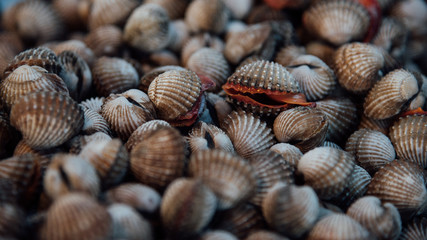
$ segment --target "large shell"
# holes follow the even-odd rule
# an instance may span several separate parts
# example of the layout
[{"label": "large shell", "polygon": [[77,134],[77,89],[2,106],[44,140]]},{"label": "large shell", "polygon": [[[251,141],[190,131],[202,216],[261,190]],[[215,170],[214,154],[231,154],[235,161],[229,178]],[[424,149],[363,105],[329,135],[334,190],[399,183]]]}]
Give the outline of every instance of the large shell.
[{"label": "large shell", "polygon": [[189,175],[197,178],[201,178],[206,185],[214,192],[218,199],[218,209],[228,209],[250,198],[254,194],[256,185],[256,176],[250,164],[240,157],[221,150],[204,150],[202,151],[196,152],[191,155],[189,166]]},{"label": "large shell", "polygon": [[407,219],[413,215],[425,213],[427,210],[427,194],[425,174],[424,174],[422,169],[416,164],[399,160],[395,160],[378,170],[373,177],[371,182],[368,187],[367,195],[372,195],[378,197],[382,203],[392,203],[400,212],[402,219]]},{"label": "large shell", "polygon": [[175,180],[169,185],[164,194],[160,210],[160,213],[163,225],[169,232],[170,236],[178,237],[191,236],[201,231],[211,220],[216,210],[217,204],[217,199],[212,191],[199,179],[180,178]]},{"label": "large shell", "polygon": [[303,154],[300,149],[291,144],[285,143],[278,143],[274,145],[269,149],[271,150],[280,154],[281,154],[284,159],[294,170],[297,168],[298,162],[303,155]]},{"label": "large shell", "polygon": [[297,147],[304,153],[320,145],[325,140],[328,127],[328,120],[325,114],[316,108],[304,107],[297,107],[281,112],[274,120],[273,130],[276,137],[279,142],[288,142],[295,145]]},{"label": "large shell", "polygon": [[170,127],[169,126],[171,125],[165,121],[154,119],[156,120],[151,120],[141,125],[136,129],[132,133],[125,145],[128,151],[130,152],[136,144],[137,144],[143,141],[146,137],[150,136],[151,132],[154,130],[156,130],[162,126]]},{"label": "large shell", "polygon": [[352,134],[347,141],[345,149],[348,152],[354,155],[358,164],[371,173],[375,172],[383,166],[388,163],[394,160],[396,156],[393,146],[388,137],[382,133],[378,131],[373,130],[364,128],[357,131]]},{"label": "large shell", "polygon": [[375,235],[379,239],[398,239],[402,229],[402,223],[400,218],[400,214],[394,205],[390,203],[381,204],[381,202],[378,198],[371,196],[367,196],[359,199],[351,205],[347,211],[347,215],[351,217],[357,221],[369,231]]},{"label": "large shell", "polygon": [[313,189],[307,186],[298,187],[294,185],[288,184],[278,183],[267,194],[262,204],[262,211],[265,218],[269,225],[279,232],[287,236],[294,238],[299,238],[313,227],[319,215],[319,200]]},{"label": "large shell", "polygon": [[89,32],[89,34],[85,37],[84,41],[89,48],[91,48],[95,55],[99,57],[104,55],[109,56],[113,56],[118,54],[123,42],[122,39],[122,31],[119,27],[112,25],[106,25],[97,28]]},{"label": "large shell", "polygon": [[249,113],[242,111],[234,111],[225,119],[221,126],[227,134],[232,142],[234,146],[236,152],[244,158],[248,158],[253,155],[269,148],[274,144],[274,136],[271,129],[267,126],[266,122],[263,121]]},{"label": "large shell", "polygon": [[417,77],[409,71],[402,69],[398,69],[389,73],[380,80],[369,92],[365,99],[364,108],[364,114],[368,117],[381,120],[394,116],[401,112],[404,108],[406,103],[419,92],[419,89]]},{"label": "large shell", "polygon": [[369,14],[361,4],[355,1],[335,0],[337,1],[318,1],[303,13],[303,22],[308,31],[316,36],[338,46],[352,40],[358,40],[362,39],[368,30],[370,22]]},{"label": "large shell", "polygon": [[27,144],[34,148],[50,148],[60,145],[78,133],[81,129],[84,123],[83,112],[77,103],[68,96],[57,92],[36,92],[25,95],[21,98],[13,105],[10,118],[11,124],[21,132]]},{"label": "large shell", "polygon": [[392,125],[390,132],[390,138],[396,150],[396,152],[400,159],[416,163],[423,168],[427,168],[427,125],[426,127],[427,116],[423,115],[409,115],[401,118]]},{"label": "large shell", "polygon": [[158,210],[160,206],[161,202],[161,198],[160,194],[150,187],[142,184],[136,183],[125,183],[118,186],[107,191],[105,195],[105,198],[108,203],[122,203],[132,207],[139,211],[147,213],[152,213]]},{"label": "large shell", "polygon": [[229,11],[223,1],[219,0],[196,0],[191,2],[187,8],[185,14],[185,21],[189,28],[193,32],[199,32],[203,31],[212,32],[218,34],[223,32],[228,21],[229,15]]},{"label": "large shell", "polygon": [[337,49],[334,55],[334,67],[335,73],[341,86],[347,90],[352,92],[359,93],[368,91],[380,78],[379,72],[385,63],[384,57],[381,51],[374,45],[363,43],[350,43],[344,45]]},{"label": "large shell", "polygon": [[304,154],[298,163],[298,170],[304,177],[305,183],[313,188],[321,199],[329,199],[338,195],[344,190],[346,184],[350,178],[349,178],[354,168],[355,162],[354,157],[345,151],[329,147],[318,147]]},{"label": "large shell", "polygon": [[121,93],[129,89],[135,88],[138,86],[139,80],[138,74],[134,67],[131,64],[124,60],[119,58],[105,57],[100,57],[95,63],[92,69],[93,81],[96,89],[99,94],[107,98],[111,93]]},{"label": "large shell", "polygon": [[214,148],[219,149],[230,152],[234,152],[234,148],[232,143],[230,139],[224,131],[214,125],[205,123],[201,121],[194,126],[191,130],[186,138],[188,142],[192,152],[208,149]]},{"label": "large shell", "polygon": [[169,18],[165,9],[159,5],[149,3],[147,4],[143,4],[134,10],[128,20],[124,29],[123,39],[132,46],[142,51],[151,52],[163,49],[167,46],[170,40],[170,35]]},{"label": "large shell", "polygon": [[92,4],[88,21],[89,27],[91,30],[104,25],[123,25],[128,17],[131,13],[135,7],[137,7],[140,3],[136,0],[91,0]]},{"label": "large shell", "polygon": [[136,210],[129,206],[124,204],[114,204],[109,206],[107,210],[112,219],[113,231],[113,239],[119,239],[136,240],[141,239],[150,240],[154,239],[152,231],[151,224],[139,214]]},{"label": "large shell", "polygon": [[183,175],[185,160],[185,142],[183,138],[177,130],[171,127],[160,127],[143,141],[134,146],[131,152],[130,165],[132,172],[139,181],[150,186],[160,189],[164,188],[175,179],[180,177]]}]

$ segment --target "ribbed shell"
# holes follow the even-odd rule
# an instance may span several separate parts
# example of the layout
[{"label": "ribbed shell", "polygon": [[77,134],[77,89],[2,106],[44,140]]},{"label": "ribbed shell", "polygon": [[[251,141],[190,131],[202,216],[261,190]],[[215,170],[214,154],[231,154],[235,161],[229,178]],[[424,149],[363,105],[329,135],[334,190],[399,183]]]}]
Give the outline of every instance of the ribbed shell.
[{"label": "ribbed shell", "polygon": [[219,51],[219,52],[223,52],[225,45],[222,39],[214,35],[212,35],[208,33],[202,33],[194,36],[190,38],[183,44],[182,49],[180,49],[181,53],[181,62],[184,67],[187,63],[188,59],[190,58],[192,54],[201,48],[206,47],[212,48]]},{"label": "ribbed shell", "polygon": [[407,226],[402,232],[401,236],[400,237],[401,240],[413,240],[426,239],[427,237],[427,220],[424,216],[424,218],[414,218]]},{"label": "ribbed shell", "polygon": [[296,45],[289,45],[284,47],[279,50],[275,59],[275,63],[276,62],[284,66],[288,66],[293,60],[302,55],[306,55],[306,51],[304,47]]},{"label": "ribbed shell", "polygon": [[416,163],[423,168],[427,168],[427,116],[423,115],[411,115],[409,116],[403,117],[396,121],[391,128],[390,133],[390,138],[396,150],[396,152],[399,158],[408,161]]},{"label": "ribbed shell", "polygon": [[355,165],[354,157],[345,151],[329,147],[317,147],[303,155],[298,163],[298,170],[304,177],[305,183],[313,188],[321,199],[329,199],[338,195],[343,191],[347,183],[350,179],[350,177]]},{"label": "ribbed shell", "polygon": [[333,65],[333,57],[335,50],[333,47],[323,42],[317,41],[312,41],[305,45],[305,52],[308,54],[313,55],[319,58],[323,61],[329,66],[332,67]]},{"label": "ribbed shell", "polygon": [[382,48],[388,52],[392,56],[397,59],[402,59],[405,54],[406,47],[408,35],[408,31],[402,23],[398,20],[394,18],[387,18],[389,17],[383,19],[377,33],[375,37],[372,41],[373,44]]},{"label": "ribbed shell", "polygon": [[83,1],[77,0],[53,0],[52,2],[52,6],[54,9],[59,15],[66,25],[71,29],[81,29],[84,25],[84,20],[83,18],[80,14],[81,9],[80,6],[81,5]]},{"label": "ribbed shell", "polygon": [[129,206],[124,204],[114,204],[109,206],[107,210],[112,220],[113,235],[113,239],[119,239],[136,240],[141,239],[150,240],[154,239],[150,222],[143,218],[136,210]]},{"label": "ribbed shell", "polygon": [[195,0],[190,3],[186,10],[185,15],[185,21],[189,28],[193,32],[201,32],[203,31],[212,32],[216,34],[219,34],[223,32],[228,21],[229,15],[229,11],[224,3],[220,0]]},{"label": "ribbed shell", "polygon": [[159,5],[163,7],[167,12],[170,19],[180,19],[184,17],[185,11],[190,1],[188,0],[147,0],[143,2],[146,3],[154,3]]},{"label": "ribbed shell", "polygon": [[370,233],[355,220],[348,216],[344,214],[332,214],[325,217],[318,221],[308,235],[307,240],[320,240],[325,239],[332,240],[351,239],[366,240],[371,239]]},{"label": "ribbed shell", "polygon": [[79,239],[83,240],[102,239],[107,239],[111,236],[112,220],[105,208],[88,195],[74,193],[72,194],[68,194],[56,200],[49,209],[47,213],[45,222],[40,231],[40,238],[48,240],[61,239],[66,240]]},{"label": "ribbed shell", "polygon": [[270,226],[281,234],[294,238],[299,238],[313,227],[319,215],[319,200],[315,192],[311,187],[305,186],[298,187],[294,185],[281,183],[277,183],[267,194],[262,204],[262,211],[266,220]]},{"label": "ribbed shell", "polygon": [[419,92],[418,80],[415,75],[408,71],[403,69],[398,69],[389,73],[380,80],[369,92],[365,99],[365,102],[363,106],[365,115],[372,118],[382,120],[396,115],[402,111],[406,103]]},{"label": "ribbed shell", "polygon": [[297,169],[298,162],[303,155],[303,154],[300,149],[291,144],[285,143],[278,143],[274,145],[269,149],[280,154],[289,165],[292,166],[293,170]]},{"label": "ribbed shell", "polygon": [[173,181],[168,187],[164,193],[160,210],[160,214],[163,225],[170,236],[179,237],[190,236],[198,233],[210,222],[216,210],[217,204],[217,199],[212,191],[199,179],[180,178]]},{"label": "ribbed shell", "polygon": [[165,9],[159,5],[148,3],[141,5],[133,11],[126,23],[123,35],[123,40],[132,46],[142,51],[151,52],[163,49],[167,46],[170,40],[170,36],[169,17]]},{"label": "ribbed shell", "polygon": [[373,177],[371,182],[368,187],[367,195],[372,195],[378,197],[382,203],[392,203],[399,211],[403,220],[417,214],[425,213],[427,209],[427,198],[426,179],[422,169],[416,164],[400,160],[395,160],[378,170]]},{"label": "ribbed shell", "polygon": [[212,231],[208,231],[202,235],[199,239],[202,240],[238,240],[238,238],[232,234],[226,231],[220,230],[216,230]]},{"label": "ribbed shell", "polygon": [[352,202],[361,197],[365,194],[368,188],[368,185],[371,181],[371,177],[367,171],[363,168],[357,165],[355,165],[354,169],[350,176],[348,181],[342,193],[333,199],[336,203],[343,207],[344,209],[348,207]]},{"label": "ribbed shell", "polygon": [[86,63],[90,66],[92,66],[96,59],[96,57],[91,49],[81,40],[75,39],[70,39],[72,40],[68,40],[55,44],[55,42],[51,48],[57,55],[65,51],[70,51],[74,52],[86,61]]},{"label": "ribbed shell", "polygon": [[306,96],[308,101],[313,101],[321,99],[325,97],[331,93],[335,87],[336,81],[335,76],[333,70],[320,59],[312,55],[301,55],[292,60],[286,67],[286,68],[294,77],[301,87],[302,91]]},{"label": "ribbed shell", "polygon": [[394,205],[389,203],[381,204],[381,202],[378,198],[371,196],[367,196],[359,199],[351,205],[347,211],[347,215],[351,217],[360,223],[364,227],[369,231],[375,235],[379,239],[398,239],[402,229],[402,222],[400,218],[400,214]]},{"label": "ribbed shell", "polygon": [[158,210],[160,206],[161,202],[161,197],[159,193],[152,188],[142,184],[138,183],[123,183],[118,186],[107,191],[105,195],[105,198],[108,203],[122,203],[132,207],[141,212],[152,213]]},{"label": "ribbed shell", "polygon": [[186,152],[185,141],[176,128],[166,127],[161,127],[153,132],[152,134],[141,142],[134,146],[131,152],[130,165],[133,175],[141,182],[150,186],[160,189],[164,188],[175,179],[180,177],[184,174],[185,156]]},{"label": "ribbed shell", "polygon": [[218,209],[222,210],[229,209],[250,198],[255,193],[256,185],[256,176],[251,166],[247,161],[240,157],[221,150],[203,150],[192,154],[189,163],[189,175],[192,177],[199,178],[214,192],[218,199]]},{"label": "ribbed shell", "polygon": [[379,49],[374,45],[363,43],[358,43],[357,42],[343,45],[337,49],[334,55],[334,70],[340,85],[350,92],[361,93],[368,91],[380,78],[379,71],[384,66],[385,62],[383,55]]},{"label": "ribbed shell", "polygon": [[99,57],[104,55],[109,56],[113,56],[118,54],[121,47],[123,43],[122,38],[122,31],[119,27],[112,25],[105,25],[92,30],[85,38],[84,41],[89,48],[91,48],[95,55]]},{"label": "ribbed shell", "polygon": [[274,136],[271,129],[267,126],[266,122],[263,121],[251,114],[243,111],[234,111],[228,115],[228,116],[221,125],[222,129],[226,132],[232,142],[234,146],[235,151],[244,158],[248,158],[253,155],[269,148],[274,144]]},{"label": "ribbed shell", "polygon": [[171,70],[182,71],[187,69],[184,68],[179,66],[171,65],[166,65],[168,66],[163,66],[155,68],[145,74],[141,77],[139,86],[138,88],[145,92],[149,92],[148,91],[149,86],[154,79],[161,74]]},{"label": "ribbed shell", "polygon": [[84,133],[89,135],[98,132],[102,132],[106,134],[111,135],[111,132],[109,128],[108,122],[103,118],[101,114],[94,111],[88,108],[84,107],[81,108],[84,110],[84,124],[82,128],[82,130]]},{"label": "ribbed shell", "polygon": [[161,119],[168,120],[173,120],[186,113],[193,107],[201,93],[201,82],[199,77],[194,72],[187,70],[178,71],[172,70],[159,75],[151,83],[148,90],[148,96],[155,106],[158,114]]},{"label": "ribbed shell", "polygon": [[333,44],[338,46],[352,40],[359,40],[363,38],[369,27],[370,19],[368,12],[362,5],[354,1],[337,0],[333,1],[320,1],[310,6],[310,8],[303,13],[303,22],[306,29],[316,36]]},{"label": "ribbed shell", "polygon": [[105,98],[103,97],[94,97],[87,99],[81,102],[80,103],[81,106],[92,110],[98,113],[101,113],[102,105],[104,104]]},{"label": "ribbed shell", "polygon": [[358,163],[361,166],[366,170],[371,173],[375,172],[383,166],[388,163],[392,161],[396,158],[395,152],[392,144],[387,136],[382,133],[378,131],[373,130],[364,128],[357,131],[352,134],[348,139],[346,145],[345,150],[355,156]]},{"label": "ribbed shell", "polygon": [[276,137],[279,142],[288,142],[295,145],[297,147],[304,153],[320,145],[325,140],[328,127],[328,120],[326,116],[323,112],[315,108],[305,107],[297,107],[281,112],[274,121],[273,130]]},{"label": "ribbed shell", "polygon": [[132,133],[125,145],[128,151],[130,152],[136,144],[140,143],[141,142],[152,133],[152,131],[156,130],[162,126],[170,127],[170,125],[168,122],[161,120],[154,119],[147,122],[141,125],[136,129]]},{"label": "ribbed shell", "polygon": [[139,80],[138,74],[134,67],[131,64],[124,60],[119,58],[105,57],[100,57],[94,64],[92,69],[93,79],[94,84],[97,91],[101,96],[108,97],[112,93],[121,93],[129,89],[135,88],[138,86]]},{"label": "ribbed shell", "polygon": [[131,13],[140,3],[136,0],[93,0],[88,21],[89,27],[92,30],[104,25],[123,25]]},{"label": "ribbed shell", "polygon": [[360,129],[365,128],[370,129],[381,132],[382,133],[386,135],[388,135],[390,126],[394,123],[395,119],[394,117],[381,120],[379,120],[368,117],[364,114],[362,114],[361,120],[359,125],[358,128]]},{"label": "ribbed shell", "polygon": [[289,240],[289,239],[285,237],[274,232],[266,231],[268,230],[259,230],[251,233],[245,240]]},{"label": "ribbed shell", "polygon": [[22,133],[24,139],[30,147],[41,149],[58,146],[65,142],[78,133],[81,129],[84,123],[83,112],[77,103],[68,96],[57,92],[34,92],[26,95],[19,99],[13,106],[11,110],[10,120],[12,125]]},{"label": "ribbed shell", "polygon": [[232,143],[230,139],[226,133],[222,130],[216,126],[212,124],[208,124],[204,122],[200,121],[193,127],[186,138],[187,141],[192,152],[209,149],[221,149],[230,152],[234,153],[234,148]]}]

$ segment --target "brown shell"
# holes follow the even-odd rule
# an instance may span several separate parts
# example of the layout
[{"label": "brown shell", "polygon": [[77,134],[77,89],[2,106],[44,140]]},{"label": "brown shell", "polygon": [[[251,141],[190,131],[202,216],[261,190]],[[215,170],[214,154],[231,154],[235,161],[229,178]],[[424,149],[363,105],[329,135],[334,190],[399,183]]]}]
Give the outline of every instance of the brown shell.
[{"label": "brown shell", "polygon": [[348,152],[354,155],[359,165],[369,172],[372,173],[376,172],[379,169],[386,164],[392,161],[396,158],[395,152],[392,144],[389,138],[381,132],[369,129],[361,129],[356,131],[348,138],[345,149]]},{"label": "brown shell", "polygon": [[168,50],[169,49],[177,53],[180,53],[183,48],[184,44],[188,41],[190,37],[190,33],[188,27],[183,19],[178,19],[170,22],[170,41],[168,46]]},{"label": "brown shell", "polygon": [[204,33],[202,34],[198,34],[188,39],[183,45],[181,51],[181,62],[184,67],[187,63],[188,59],[190,58],[192,54],[201,48],[206,47],[212,48],[220,52],[223,52],[225,45],[222,39],[214,35],[212,35],[208,33]]},{"label": "brown shell", "polygon": [[372,41],[373,44],[382,48],[386,51],[392,56],[397,59],[401,59],[405,56],[406,47],[408,36],[408,31],[403,24],[398,19],[386,17],[382,21],[377,33],[375,37]]},{"label": "brown shell", "polygon": [[259,230],[251,233],[245,240],[289,240],[289,239],[285,237],[274,232],[266,231],[268,230]]},{"label": "brown shell", "polygon": [[84,19],[80,16],[79,9],[79,4],[84,1],[78,0],[53,0],[52,2],[52,6],[54,9],[56,11],[67,26],[72,29],[80,29],[85,24]]},{"label": "brown shell", "polygon": [[51,47],[54,52],[58,55],[63,52],[66,51],[70,51],[74,52],[86,61],[86,63],[90,66],[92,66],[96,59],[96,57],[93,51],[81,40],[75,40],[71,39],[71,40],[64,41],[57,44],[55,44]]},{"label": "brown shell", "polygon": [[378,120],[368,117],[364,114],[362,114],[361,120],[359,125],[358,128],[359,129],[365,128],[373,130],[378,131],[386,135],[388,135],[390,126],[394,123],[395,119],[394,117],[381,120]]},{"label": "brown shell", "polygon": [[253,155],[269,148],[274,144],[274,136],[271,129],[267,126],[266,122],[262,121],[260,118],[256,117],[250,113],[242,111],[234,111],[228,115],[228,116],[221,124],[222,129],[226,132],[233,144],[236,152],[241,156],[245,158],[248,158]]},{"label": "brown shell", "polygon": [[145,239],[149,240],[154,239],[153,234],[152,227],[149,221],[143,218],[139,212],[138,212],[130,206],[123,204],[111,204],[107,210],[112,220],[113,235],[112,239]]},{"label": "brown shell", "polygon": [[321,199],[329,199],[338,195],[343,191],[348,181],[349,181],[355,165],[354,157],[345,151],[329,147],[317,147],[303,155],[298,163],[298,172],[304,176],[305,183],[313,188]]},{"label": "brown shell", "polygon": [[143,212],[152,213],[158,210],[160,206],[161,202],[161,197],[159,193],[152,188],[142,184],[138,183],[123,183],[116,187],[108,190],[105,195],[105,198],[108,203],[122,203],[132,207],[139,211]]},{"label": "brown shell", "polygon": [[279,50],[275,59],[275,63],[276,62],[284,66],[288,66],[290,63],[292,61],[298,57],[306,54],[306,50],[303,46],[293,45],[289,45],[284,47]]},{"label": "brown shell", "polygon": [[366,92],[374,85],[376,81],[380,80],[379,70],[384,66],[385,62],[384,57],[379,48],[374,45],[366,43],[358,43],[357,42],[343,45],[337,49],[334,55],[334,68],[338,81],[342,87],[351,92],[360,93]]},{"label": "brown shell", "polygon": [[397,155],[400,159],[416,163],[423,168],[427,168],[427,125],[426,127],[427,116],[423,115],[411,115],[409,116],[403,117],[396,121],[391,128],[389,136],[396,150]]},{"label": "brown shell", "polygon": [[84,122],[82,110],[78,104],[68,96],[61,93],[53,92],[36,92],[27,94],[21,98],[13,105],[10,116],[11,124],[21,132],[26,143],[31,147],[40,149],[53,147],[61,145],[79,132],[80,132]]},{"label": "brown shell", "polygon": [[[108,239],[112,234],[111,229],[112,225],[112,221],[106,209],[92,198],[87,195],[76,193],[72,193],[63,196],[55,201],[49,209],[47,213],[45,222],[40,231],[40,237],[47,240],[60,239],[66,240],[79,239],[83,240],[96,239]],[[82,224],[82,219],[85,219],[84,224]]]},{"label": "brown shell", "polygon": [[234,153],[234,148],[232,143],[230,139],[224,131],[212,124],[208,124],[204,122],[200,121],[193,127],[186,138],[187,141],[192,152],[196,152],[201,150],[212,149],[221,149],[230,152]]},{"label": "brown shell", "polygon": [[154,3],[159,5],[163,7],[167,12],[170,19],[180,19],[184,17],[185,11],[188,5],[191,1],[187,0],[147,0],[143,2],[146,3]]},{"label": "brown shell", "polygon": [[218,199],[218,209],[229,209],[250,198],[254,194],[256,186],[256,176],[251,166],[247,161],[240,157],[231,153],[220,150],[205,150],[192,153],[189,164],[189,176],[197,178],[201,178],[204,183],[214,192]]},{"label": "brown shell", "polygon": [[156,130],[162,126],[170,127],[170,125],[168,122],[161,120],[154,119],[146,122],[141,125],[136,129],[133,131],[131,135],[127,141],[125,145],[128,151],[130,152],[136,144],[137,144],[143,141],[146,137],[150,136],[151,132],[155,130]]},{"label": "brown shell", "polygon": [[102,105],[104,104],[105,98],[103,97],[94,97],[87,99],[81,102],[80,103],[81,106],[92,110],[98,113],[101,113]]},{"label": "brown shell", "polygon": [[158,189],[163,189],[171,182],[175,179],[180,177],[184,174],[185,156],[186,152],[185,141],[176,128],[169,127],[160,127],[150,135],[141,142],[134,146],[131,152],[130,163],[130,167],[133,174],[139,181],[143,183]]},{"label": "brown shell", "polygon": [[297,168],[298,162],[303,155],[303,154],[300,149],[291,144],[285,143],[278,143],[274,145],[269,149],[280,154],[284,159],[293,169],[294,170]]},{"label": "brown shell", "polygon": [[375,235],[378,239],[398,239],[402,229],[402,222],[400,218],[400,214],[394,205],[390,203],[381,204],[380,199],[372,196],[367,196],[359,199],[351,205],[347,211],[347,215],[351,217],[360,223],[364,227],[369,231]]},{"label": "brown shell", "polygon": [[123,43],[122,38],[122,31],[119,27],[112,25],[105,25],[92,30],[85,38],[84,41],[89,48],[91,48],[94,54],[99,57],[102,56],[114,56],[118,54],[121,47]]},{"label": "brown shell", "polygon": [[181,238],[186,236],[188,237],[199,233],[211,220],[216,210],[217,204],[217,199],[212,191],[205,185],[201,179],[179,178],[170,183],[163,196],[160,212],[161,219],[164,226],[170,236],[179,237]]},{"label": "brown shell", "polygon": [[90,31],[104,25],[123,25],[126,21],[129,16],[132,12],[140,3],[136,0],[111,0],[107,1],[103,0],[92,0],[89,18],[88,19],[88,24]]},{"label": "brown shell", "polygon": [[424,218],[415,218],[410,222],[409,223],[406,228],[404,228],[400,237],[401,240],[413,240],[426,239],[427,237],[427,218],[423,217]]},{"label": "brown shell", "polygon": [[312,41],[305,45],[305,50],[307,54],[313,55],[319,58],[323,61],[329,66],[332,67],[333,65],[333,57],[335,50],[334,48],[327,44],[323,42],[317,41]]},{"label": "brown shell", "polygon": [[111,135],[111,130],[109,129],[109,125],[107,121],[103,118],[101,114],[94,111],[88,108],[81,106],[84,111],[84,124],[82,128],[82,130],[84,133],[89,135],[98,132],[102,132],[106,134]]},{"label": "brown shell", "polygon": [[185,68],[178,66],[173,65],[169,65],[167,66],[163,66],[155,68],[143,75],[140,80],[139,89],[145,92],[149,92],[148,91],[149,86],[154,79],[161,74],[171,70],[181,71],[186,70]]},{"label": "brown shell", "polygon": [[92,69],[93,82],[98,93],[104,97],[108,97],[112,93],[121,93],[129,89],[136,88],[139,82],[139,78],[138,74],[136,70],[131,64],[124,60],[119,58],[107,57],[101,57],[96,60]]},{"label": "brown shell", "polygon": [[187,8],[185,12],[185,21],[189,28],[193,32],[200,32],[204,31],[219,34],[223,32],[228,21],[229,15],[229,11],[224,3],[220,0],[195,0],[190,3]]},{"label": "brown shell", "polygon": [[107,140],[112,140],[111,136],[105,133],[101,132],[97,132],[90,135],[79,135],[73,138],[66,143],[69,147],[69,153],[75,154],[79,154],[82,148],[88,143],[92,141]]},{"label": "brown shell", "polygon": [[338,46],[343,44],[352,40],[358,40],[362,39],[368,30],[370,22],[370,17],[366,9],[359,3],[354,1],[337,0],[335,1],[318,1],[307,9],[303,14],[303,22],[306,29],[314,35],[333,44]]},{"label": "brown shell", "polygon": [[165,9],[159,5],[148,3],[141,5],[135,9],[133,11],[126,23],[123,34],[123,40],[141,51],[152,52],[165,48],[168,44],[170,40],[170,36],[169,17]]}]

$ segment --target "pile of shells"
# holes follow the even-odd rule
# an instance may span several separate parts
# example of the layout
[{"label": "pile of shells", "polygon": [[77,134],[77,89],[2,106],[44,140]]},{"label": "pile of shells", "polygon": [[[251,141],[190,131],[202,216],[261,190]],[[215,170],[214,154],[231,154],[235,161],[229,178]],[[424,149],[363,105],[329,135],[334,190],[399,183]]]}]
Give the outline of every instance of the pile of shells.
[{"label": "pile of shells", "polygon": [[422,0],[295,0],[19,0],[3,10],[0,20],[0,239],[92,240],[181,239],[263,240],[274,239],[427,239],[427,3]]}]

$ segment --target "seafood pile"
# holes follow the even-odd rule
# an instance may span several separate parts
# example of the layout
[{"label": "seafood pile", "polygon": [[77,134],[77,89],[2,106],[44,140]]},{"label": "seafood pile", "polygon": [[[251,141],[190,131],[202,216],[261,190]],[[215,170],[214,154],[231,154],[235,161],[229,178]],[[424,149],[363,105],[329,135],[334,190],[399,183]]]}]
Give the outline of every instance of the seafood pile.
[{"label": "seafood pile", "polygon": [[0,30],[0,238],[10,239],[83,240],[128,239],[276,240],[297,239],[427,239],[427,3],[422,0],[53,0],[27,0],[16,3],[2,12]]}]

